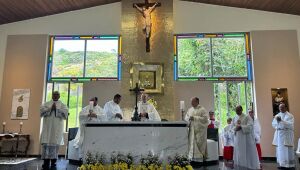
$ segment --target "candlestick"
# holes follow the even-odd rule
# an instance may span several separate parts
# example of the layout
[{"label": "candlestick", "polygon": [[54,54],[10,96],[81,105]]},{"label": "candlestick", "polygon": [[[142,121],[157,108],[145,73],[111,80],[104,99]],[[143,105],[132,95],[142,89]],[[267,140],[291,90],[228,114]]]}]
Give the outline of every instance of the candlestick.
[{"label": "candlestick", "polygon": [[5,130],[6,122],[4,122],[2,123],[3,127],[3,134],[5,134]]},{"label": "candlestick", "polygon": [[180,110],[185,110],[185,102],[184,101],[180,101]]},{"label": "candlestick", "polygon": [[92,110],[94,105],[94,101],[89,101],[89,106],[90,108],[88,109]]},{"label": "candlestick", "polygon": [[22,132],[22,130],[23,122],[20,122],[20,127],[19,134],[23,133]]}]

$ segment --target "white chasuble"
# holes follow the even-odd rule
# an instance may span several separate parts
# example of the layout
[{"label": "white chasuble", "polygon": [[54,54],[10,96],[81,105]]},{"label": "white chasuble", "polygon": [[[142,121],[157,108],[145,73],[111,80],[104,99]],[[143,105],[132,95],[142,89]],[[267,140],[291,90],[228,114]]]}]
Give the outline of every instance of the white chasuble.
[{"label": "white chasuble", "polygon": [[[188,154],[188,158],[191,159],[195,160],[200,161],[206,158],[207,152],[207,135],[208,117],[209,117],[207,112],[205,108],[199,105],[198,106],[189,108],[185,117],[185,120],[189,122],[189,137]],[[191,115],[192,117],[193,115],[194,119],[195,120],[190,120]]]},{"label": "white chasuble", "polygon": [[[68,110],[67,106],[60,101],[61,100],[55,101],[52,100],[43,104],[40,108],[40,113],[42,118],[43,116],[43,121],[41,137],[40,142],[42,144],[50,144],[63,145],[64,143],[63,133],[65,128],[64,127],[64,120],[66,120],[68,116]],[[56,110],[52,110],[52,106],[54,102],[56,106]]]}]

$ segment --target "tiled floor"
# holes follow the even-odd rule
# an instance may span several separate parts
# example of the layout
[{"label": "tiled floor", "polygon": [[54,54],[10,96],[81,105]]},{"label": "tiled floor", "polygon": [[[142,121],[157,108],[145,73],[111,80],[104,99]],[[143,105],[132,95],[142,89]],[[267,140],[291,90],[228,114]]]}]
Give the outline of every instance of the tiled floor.
[{"label": "tiled floor", "polygon": [[[41,168],[43,161],[38,159],[39,160],[34,160],[26,163],[20,164],[22,165],[6,166],[0,165],[0,170],[41,170]],[[225,165],[223,161],[220,161],[218,165],[213,165],[204,167],[194,168],[196,170],[233,170],[231,169],[238,170],[246,170],[242,168],[231,168]],[[57,161],[57,167],[52,170],[77,170],[77,168],[78,166],[70,164],[69,164],[68,160],[66,160],[62,159]],[[277,164],[274,162],[269,162],[271,161],[267,162],[263,162],[262,164],[263,170],[276,170],[277,168]]]}]

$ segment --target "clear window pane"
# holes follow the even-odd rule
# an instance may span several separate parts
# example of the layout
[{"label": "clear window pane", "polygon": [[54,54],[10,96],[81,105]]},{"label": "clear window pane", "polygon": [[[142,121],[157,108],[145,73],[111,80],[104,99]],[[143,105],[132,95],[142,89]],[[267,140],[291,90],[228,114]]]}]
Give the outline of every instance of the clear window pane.
[{"label": "clear window pane", "polygon": [[79,125],[79,113],[82,109],[82,88],[83,84],[81,83],[71,83],[70,86],[70,91],[69,108],[68,126],[68,128],[78,127]]},{"label": "clear window pane", "polygon": [[178,39],[178,73],[179,77],[206,77],[211,76],[211,54],[210,39],[208,38],[204,38],[194,39],[190,38],[188,39]]},{"label": "clear window pane", "polygon": [[246,100],[245,91],[246,90],[245,87],[245,83],[243,82],[239,82],[238,84],[237,82],[237,86],[238,90],[237,88],[238,92],[237,90],[238,94],[239,104],[240,105],[243,107],[244,113],[246,113],[247,115],[248,111],[247,108],[248,110],[248,108],[246,104]]},{"label": "clear window pane", "polygon": [[218,117],[219,119],[221,124],[221,128],[223,128],[227,125],[227,121],[226,121],[228,117],[234,118],[236,116],[235,109],[237,105],[241,105],[243,108],[243,113],[247,114],[249,108],[251,108],[253,103],[252,84],[252,82],[224,82],[222,83],[214,83],[214,103],[215,113],[220,115]]},{"label": "clear window pane", "polygon": [[[229,114],[228,116],[233,118],[234,117],[236,116],[235,109],[237,105],[238,107],[239,103],[239,99],[238,84],[233,82],[229,82],[227,83],[228,97],[228,110]],[[245,108],[242,109],[244,109],[243,113],[245,110]]]},{"label": "clear window pane", "polygon": [[252,87],[252,82],[246,82],[246,90],[247,104],[247,108],[249,109],[253,109],[253,95],[252,90],[253,92]]},{"label": "clear window pane", "polygon": [[46,101],[48,101],[52,100],[52,93],[53,83],[47,83],[46,96]]},{"label": "clear window pane", "polygon": [[214,86],[214,103],[215,113],[218,114],[217,117],[219,119],[221,127],[220,125],[221,130],[222,129],[226,126],[227,122],[228,115],[227,104],[227,88],[226,83],[215,83]]},{"label": "clear window pane", "polygon": [[212,47],[213,69],[213,73],[214,77],[247,77],[247,67],[246,63],[245,44],[245,39],[243,38],[212,38]]},{"label": "clear window pane", "polygon": [[53,59],[52,73],[52,77],[83,77],[84,61],[84,55],[85,41],[83,40],[55,40],[54,44]]},{"label": "clear window pane", "polygon": [[86,77],[117,77],[118,53],[118,40],[87,40],[86,64]]}]

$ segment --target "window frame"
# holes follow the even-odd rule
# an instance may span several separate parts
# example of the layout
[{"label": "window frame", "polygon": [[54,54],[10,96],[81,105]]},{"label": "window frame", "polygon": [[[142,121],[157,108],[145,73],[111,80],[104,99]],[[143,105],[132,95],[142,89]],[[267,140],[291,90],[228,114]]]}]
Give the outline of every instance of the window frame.
[{"label": "window frame", "polygon": [[[101,80],[121,80],[122,59],[121,48],[122,50],[122,37],[119,35],[50,35],[49,40],[49,45],[47,63],[47,73],[46,78],[47,82],[70,82],[68,81],[77,82],[98,81]],[[117,76],[115,77],[89,77],[85,76],[86,70],[86,65],[87,41],[89,40],[118,40],[118,49],[116,58],[117,64]],[[77,77],[52,77],[53,58],[54,46],[55,40],[83,40],[85,41],[83,65],[83,76]]]},{"label": "window frame", "polygon": [[[250,33],[248,32],[234,32],[232,33],[202,33],[180,34],[175,34],[174,37],[174,80],[177,81],[248,81],[246,80],[251,81],[252,79],[252,61],[251,52],[250,37]],[[178,39],[187,39],[192,38],[190,39],[201,38],[210,38],[210,46],[212,43],[212,39],[215,38],[236,38],[239,37],[244,37],[245,41],[245,52],[246,68],[246,72],[247,76],[214,76],[213,73],[213,61],[212,50],[210,55],[211,61],[211,66],[212,76],[188,76],[190,77],[179,76],[179,68],[178,63],[180,60],[178,57]],[[211,47],[211,51],[212,49],[212,45]]]}]

